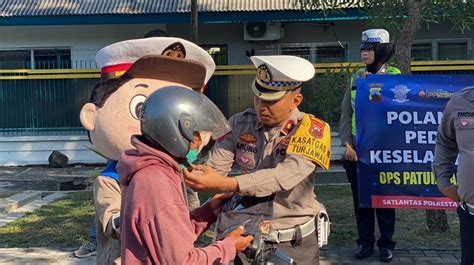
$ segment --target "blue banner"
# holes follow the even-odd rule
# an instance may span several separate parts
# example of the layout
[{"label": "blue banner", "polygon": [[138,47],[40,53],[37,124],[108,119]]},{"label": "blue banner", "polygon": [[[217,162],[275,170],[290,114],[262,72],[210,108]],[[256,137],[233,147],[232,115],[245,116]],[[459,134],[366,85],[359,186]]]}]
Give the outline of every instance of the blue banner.
[{"label": "blue banner", "polygon": [[[451,76],[443,75],[370,75],[366,78],[360,79],[358,85],[355,105],[357,133],[356,137],[357,141],[359,192],[360,207],[389,208],[454,209],[458,205],[442,195],[437,188],[436,179],[431,170],[431,164],[433,160],[437,129],[442,117],[444,107],[453,93],[474,84],[474,76],[456,75]],[[452,183],[456,181],[453,176]]]}]

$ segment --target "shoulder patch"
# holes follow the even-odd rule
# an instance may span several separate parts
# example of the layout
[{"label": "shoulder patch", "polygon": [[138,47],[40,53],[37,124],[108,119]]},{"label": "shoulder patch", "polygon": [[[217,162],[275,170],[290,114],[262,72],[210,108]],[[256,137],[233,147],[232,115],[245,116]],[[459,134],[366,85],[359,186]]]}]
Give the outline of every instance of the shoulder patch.
[{"label": "shoulder patch", "polygon": [[319,119],[312,117],[306,113],[297,128],[295,133],[290,137],[287,150],[287,154],[296,154],[301,155],[311,160],[324,169],[328,169],[330,164],[331,152],[331,143],[330,126],[325,122]]},{"label": "shoulder patch", "polygon": [[247,143],[255,143],[257,140],[256,136],[255,136],[252,134],[248,132],[246,133],[244,133],[240,135],[239,139],[244,142]]}]

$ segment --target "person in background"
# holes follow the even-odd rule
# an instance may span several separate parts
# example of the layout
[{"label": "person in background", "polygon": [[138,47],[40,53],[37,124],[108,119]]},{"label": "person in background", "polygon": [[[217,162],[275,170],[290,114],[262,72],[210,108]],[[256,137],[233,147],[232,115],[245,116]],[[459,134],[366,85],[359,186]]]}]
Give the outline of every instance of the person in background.
[{"label": "person in background", "polygon": [[400,74],[400,70],[387,64],[394,53],[394,48],[389,39],[389,33],[383,29],[370,29],[362,32],[362,43],[360,49],[361,58],[366,67],[356,72],[351,79],[350,84],[346,90],[341,106],[341,111],[339,135],[341,139],[342,144],[345,148],[344,159],[344,166],[349,181],[351,185],[358,236],[357,242],[358,248],[355,254],[356,259],[361,259],[369,257],[373,254],[375,239],[374,233],[375,227],[375,216],[377,218],[380,234],[380,238],[376,241],[379,248],[379,257],[382,262],[390,262],[393,258],[393,252],[396,243],[393,240],[395,225],[395,209],[385,209],[363,208],[359,207],[358,186],[358,178],[363,176],[358,176],[357,167],[358,154],[357,156],[355,134],[356,136],[355,102],[358,80],[372,74]]},{"label": "person in background", "polygon": [[[442,120],[438,128],[434,159],[432,166],[434,176],[436,177],[439,189],[443,194],[454,201],[460,203],[457,209],[460,225],[461,253],[461,265],[470,265],[474,264],[474,179],[473,175],[474,169],[474,87],[468,87],[454,94],[448,102],[443,115]],[[458,185],[452,184],[450,180],[455,173]],[[458,162],[456,171],[456,158]]]}]

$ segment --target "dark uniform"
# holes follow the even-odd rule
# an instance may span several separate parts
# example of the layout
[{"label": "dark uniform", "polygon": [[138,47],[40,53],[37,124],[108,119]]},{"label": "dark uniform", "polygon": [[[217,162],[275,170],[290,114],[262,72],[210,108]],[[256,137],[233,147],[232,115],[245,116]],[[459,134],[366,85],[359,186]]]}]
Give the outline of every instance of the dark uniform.
[{"label": "dark uniform", "polygon": [[[349,181],[351,185],[358,235],[357,244],[360,246],[372,247],[375,242],[375,238],[374,234],[375,228],[375,216],[376,214],[380,233],[380,237],[376,244],[381,248],[394,249],[395,243],[392,239],[394,234],[395,218],[395,210],[382,208],[359,208],[358,184],[357,161],[349,161],[345,160],[343,165],[345,169]],[[356,145],[355,136],[356,132],[355,115],[355,108],[356,86],[357,81],[361,76],[364,70],[355,73],[350,85],[346,91],[341,106],[341,113],[339,135],[343,144],[351,144],[355,150]],[[400,70],[394,67],[389,67],[381,70],[381,74],[400,74]]]},{"label": "dark uniform", "polygon": [[[437,179],[439,189],[441,190],[451,185],[450,178],[456,173],[458,184],[457,192],[460,198],[460,205],[457,210],[460,222],[460,231],[462,255],[462,264],[474,264],[474,157],[474,87],[468,87],[453,95],[447,104],[441,123],[438,129],[434,160],[433,165],[433,171]],[[457,174],[455,167],[456,157],[458,159]]]}]

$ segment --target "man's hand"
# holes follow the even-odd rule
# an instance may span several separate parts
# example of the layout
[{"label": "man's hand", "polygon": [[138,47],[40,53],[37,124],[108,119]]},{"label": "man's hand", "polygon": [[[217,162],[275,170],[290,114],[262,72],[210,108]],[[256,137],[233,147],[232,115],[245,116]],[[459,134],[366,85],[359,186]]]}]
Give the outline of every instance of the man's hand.
[{"label": "man's hand", "polygon": [[183,170],[185,178],[186,184],[193,189],[197,191],[215,191],[238,192],[238,184],[237,179],[230,177],[226,177],[221,175],[215,170],[212,167],[204,165],[193,165],[193,171],[189,172],[186,168]]},{"label": "man's hand", "polygon": [[344,158],[349,161],[358,161],[357,153],[356,152],[353,148],[352,145],[347,143],[345,146],[345,151]]},{"label": "man's hand", "polygon": [[224,203],[232,197],[234,193],[232,192],[229,192],[225,193],[221,193],[214,195],[210,201],[209,200],[209,205],[210,205],[215,215],[217,216],[220,212]]},{"label": "man's hand", "polygon": [[230,238],[234,241],[236,252],[241,252],[245,250],[250,244],[253,239],[253,236],[249,235],[245,236],[241,236],[244,231],[244,227],[241,226],[236,229],[228,234],[226,238]]},{"label": "man's hand", "polygon": [[456,185],[452,185],[447,187],[446,187],[442,189],[441,190],[442,193],[447,197],[456,202],[460,202],[461,199],[457,191],[458,190],[458,186]]}]

